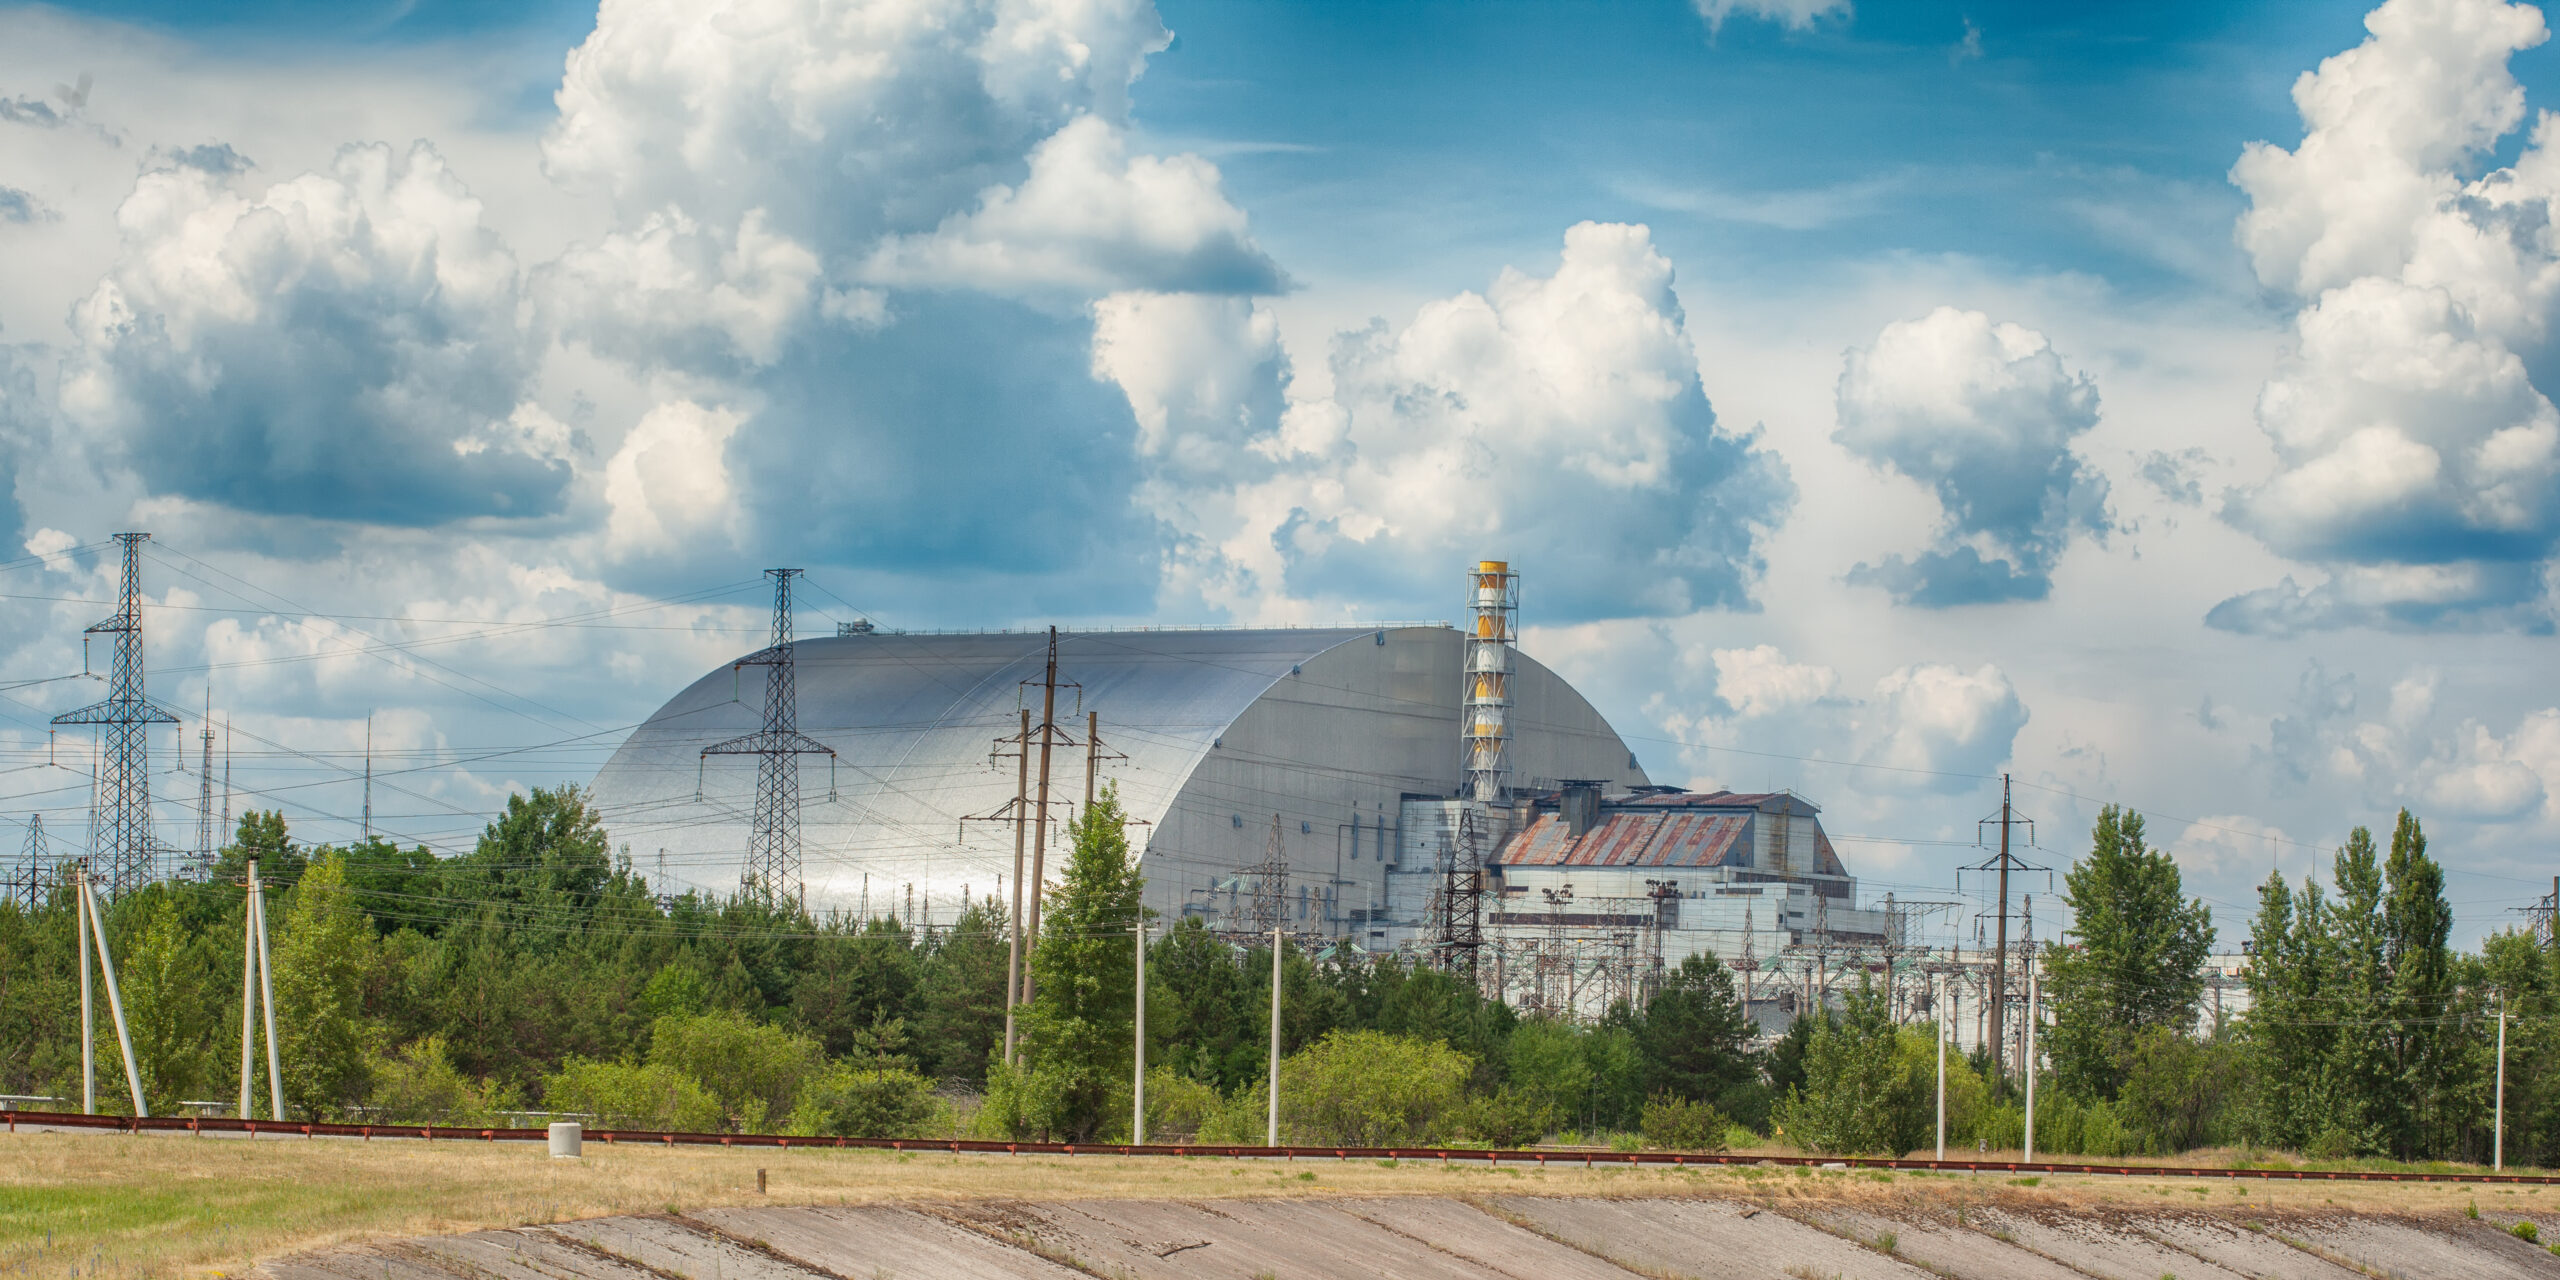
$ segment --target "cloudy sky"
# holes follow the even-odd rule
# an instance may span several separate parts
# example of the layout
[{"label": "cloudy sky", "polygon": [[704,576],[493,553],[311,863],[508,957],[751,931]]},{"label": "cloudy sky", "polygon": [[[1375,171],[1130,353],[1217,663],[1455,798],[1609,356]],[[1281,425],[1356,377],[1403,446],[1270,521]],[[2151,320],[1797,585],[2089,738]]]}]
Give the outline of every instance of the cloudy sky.
[{"label": "cloudy sky", "polygon": [[[70,674],[113,586],[108,534],[145,528],[154,696],[229,724],[235,786],[318,840],[355,831],[369,715],[382,829],[456,850],[510,789],[580,779],[673,689],[758,641],[766,565],[806,565],[805,631],[861,615],[893,627],[1449,618],[1480,555],[1521,566],[1532,652],[1582,684],[1662,779],[1807,793],[1872,889],[1947,892],[2010,771],[2050,864],[2066,863],[2102,801],[2139,807],[2233,931],[2267,871],[2319,867],[2347,829],[2413,807],[2432,831],[2466,940],[2548,890],[2560,828],[2560,682],[2550,672],[2560,506],[2560,158],[2560,62],[2539,9],[2484,0],[2110,6],[1815,0],[1319,5],[1238,0],[652,0],[195,5],[121,0],[84,8],[0,8],[0,529],[21,552],[0,575],[0,811],[80,840],[90,747],[43,724],[99,690]],[[196,723],[155,737],[168,840],[191,845]]]}]

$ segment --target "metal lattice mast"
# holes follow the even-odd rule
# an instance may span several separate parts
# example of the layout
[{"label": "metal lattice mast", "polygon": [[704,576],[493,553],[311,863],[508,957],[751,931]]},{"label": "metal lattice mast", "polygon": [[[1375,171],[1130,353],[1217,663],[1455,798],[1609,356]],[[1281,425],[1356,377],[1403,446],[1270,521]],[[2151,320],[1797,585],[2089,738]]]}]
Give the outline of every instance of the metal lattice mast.
[{"label": "metal lattice mast", "polygon": [[211,755],[215,734],[210,720],[208,692],[206,717],[200,735],[202,747],[200,761],[197,836],[194,852],[193,878],[199,881],[209,879],[216,857],[218,834],[215,817]]},{"label": "metal lattice mast", "polygon": [[1474,987],[1480,983],[1480,954],[1483,946],[1482,907],[1484,873],[1476,811],[1462,806],[1452,838],[1444,840],[1441,855],[1442,884],[1437,899],[1438,911],[1434,919],[1436,958],[1441,968]]},{"label": "metal lattice mast", "polygon": [[23,856],[23,871],[11,886],[22,908],[31,913],[43,906],[48,887],[45,876],[48,851],[40,814],[31,814]]},{"label": "metal lattice mast", "polygon": [[86,629],[86,635],[114,635],[113,661],[106,700],[54,717],[54,725],[83,724],[100,726],[104,759],[99,784],[106,839],[92,842],[106,863],[108,890],[119,895],[154,879],[156,851],[152,837],[147,749],[148,725],[179,722],[177,717],[149,702],[145,692],[142,621],[139,609],[140,545],[149,539],[148,533],[117,533],[122,555],[120,596],[117,614]]},{"label": "metal lattice mast", "polygon": [[771,644],[733,664],[734,668],[764,667],[767,674],[761,729],[704,748],[700,755],[753,755],[758,757],[758,787],[752,830],[741,880],[742,893],[770,905],[804,906],[797,757],[804,754],[834,755],[833,750],[797,731],[796,692],[790,583],[803,570],[779,567],[766,572],[776,585]]},{"label": "metal lattice mast", "polygon": [[1508,715],[1511,705],[1510,681],[1514,670],[1519,580],[1504,561],[1481,561],[1470,576],[1472,621],[1464,654],[1465,695],[1460,715],[1463,752],[1462,798],[1489,804],[1503,799],[1508,780]]},{"label": "metal lattice mast", "polygon": [[1246,869],[1243,874],[1253,876],[1253,893],[1251,907],[1251,931],[1257,936],[1285,927],[1284,903],[1289,875],[1289,865],[1286,859],[1280,814],[1275,813],[1264,861]]}]

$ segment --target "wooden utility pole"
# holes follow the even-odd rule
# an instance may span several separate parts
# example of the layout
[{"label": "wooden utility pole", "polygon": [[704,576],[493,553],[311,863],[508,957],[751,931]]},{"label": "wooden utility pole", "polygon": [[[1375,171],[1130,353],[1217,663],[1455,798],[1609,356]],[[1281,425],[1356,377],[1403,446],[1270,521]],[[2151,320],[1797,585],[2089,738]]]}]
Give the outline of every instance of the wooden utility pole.
[{"label": "wooden utility pole", "polygon": [[1016,1008],[1022,999],[1024,966],[1024,876],[1030,728],[1030,714],[1027,707],[1021,710],[1021,732],[1017,741],[1018,783],[1013,805],[1015,839],[1005,1034],[1005,1060],[1009,1065],[1015,1062],[1016,1028]]},{"label": "wooden utility pole", "polygon": [[1087,754],[1085,769],[1084,803],[1086,812],[1090,811],[1096,799],[1096,778],[1099,760],[1098,737],[1098,711],[1088,711]]}]

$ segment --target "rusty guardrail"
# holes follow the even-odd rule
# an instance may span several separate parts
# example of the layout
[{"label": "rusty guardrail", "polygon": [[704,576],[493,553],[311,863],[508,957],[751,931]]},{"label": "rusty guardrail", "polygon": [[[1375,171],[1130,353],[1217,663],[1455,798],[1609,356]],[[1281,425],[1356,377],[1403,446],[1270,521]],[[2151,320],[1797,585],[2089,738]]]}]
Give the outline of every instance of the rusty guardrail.
[{"label": "rusty guardrail", "polygon": [[[2560,1184],[2560,1174],[2533,1174],[2256,1169],[1985,1160],[1937,1160],[1680,1152],[1552,1151],[1455,1147],[1372,1147],[1069,1143],[964,1139],[907,1139],[592,1129],[584,1137],[610,1145],[712,1146],[790,1149],[885,1149],[894,1151],[1085,1156],[1158,1156],[1194,1158],[1435,1160],[1548,1166],[1763,1166],[1987,1173],[2134,1176],[2309,1181]],[[131,1133],[150,1131],[441,1141],[546,1142],[548,1129],[304,1122],[206,1117],[135,1117],[46,1112],[0,1111],[11,1134],[22,1124]]]}]

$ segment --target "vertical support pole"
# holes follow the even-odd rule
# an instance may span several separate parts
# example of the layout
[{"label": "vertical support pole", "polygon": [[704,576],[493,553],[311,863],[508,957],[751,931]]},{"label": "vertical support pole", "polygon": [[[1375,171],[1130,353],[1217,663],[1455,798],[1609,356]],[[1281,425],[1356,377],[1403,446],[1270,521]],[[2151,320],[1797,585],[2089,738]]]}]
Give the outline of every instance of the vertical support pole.
[{"label": "vertical support pole", "polygon": [[1133,1081],[1133,1144],[1145,1144],[1146,1010],[1146,976],[1145,967],[1147,942],[1145,923],[1142,919],[1132,927],[1135,939],[1136,990],[1135,995],[1135,1065]]},{"label": "vertical support pole", "polygon": [[[238,1095],[238,1117],[243,1120],[253,1119],[252,1096],[254,1062],[256,965],[254,908],[249,894],[255,892],[252,887],[244,896],[244,946],[240,1057]],[[247,885],[254,886],[257,876],[257,860],[249,859]]]},{"label": "vertical support pole", "polygon": [[119,991],[101,915],[92,889],[84,875],[78,887],[88,904],[88,920],[97,944],[99,965],[106,991],[109,1010],[118,1041],[123,1067],[136,1117],[145,1117],[149,1115],[141,1086],[127,1026],[121,1007]]},{"label": "vertical support pole", "polygon": [[77,936],[80,994],[80,1045],[82,1061],[83,1114],[96,1115],[94,1071],[95,1045],[90,950],[91,943],[88,922],[89,896],[87,892],[88,866],[84,858],[75,876],[75,929]]},{"label": "vertical support pole", "polygon": [[2503,1104],[2506,1073],[2506,1039],[2507,1009],[2502,995],[2498,1027],[2496,1087],[2493,1129],[2493,1170],[2503,1171]]},{"label": "vertical support pole", "polygon": [[[1946,1157],[1947,1122],[1945,1096],[1946,1062],[1946,1046],[1951,1018],[1947,1000],[1943,998],[1938,1001],[1936,1071],[1936,1160],[1943,1162]],[[1938,984],[1942,993],[1951,992],[1951,984],[1942,976]]]},{"label": "vertical support pole", "polygon": [[272,963],[261,887],[253,877],[250,894],[259,965],[259,978],[272,1119],[283,1120],[284,1112],[281,1095],[280,1054],[276,1036],[275,1007],[272,985]]},{"label": "vertical support pole", "polygon": [[[1041,895],[1045,886],[1045,842],[1051,773],[1051,753],[1055,728],[1054,719],[1057,666],[1056,627],[1049,628],[1047,662],[1044,679],[1037,796],[1033,816],[1031,881],[1030,885],[1029,930],[1032,937],[1038,936],[1041,909]],[[1022,1002],[1027,1003],[1035,996],[1034,980],[1026,967],[1022,976]]]},{"label": "vertical support pole", "polygon": [[2030,958],[2028,965],[2028,995],[2025,1013],[2024,1044],[2021,1067],[2025,1075],[2025,1104],[2024,1159],[2031,1163],[2035,1157],[2036,1079],[2037,1073],[2036,1038],[2039,1021],[2040,975]]},{"label": "vertical support pole", "polygon": [[1088,710],[1087,755],[1085,773],[1084,804],[1087,811],[1093,806],[1096,796],[1098,761],[1098,711]]},{"label": "vertical support pole", "polygon": [[1268,1090],[1267,1146],[1277,1147],[1280,1077],[1281,1031],[1282,929],[1274,927],[1272,938],[1273,953],[1270,1002],[1271,1008]]},{"label": "vertical support pole", "polygon": [[1030,752],[1030,714],[1027,707],[1021,710],[1021,732],[1018,741],[1018,783],[1014,809],[1015,839],[1010,950],[1006,992],[1005,1063],[1013,1065],[1016,1054],[1016,1011],[1021,999],[1024,962],[1024,879]]},{"label": "vertical support pole", "polygon": [[2010,836],[2013,816],[2009,775],[2004,773],[2000,825],[1998,871],[1998,905],[1995,917],[1995,957],[1991,975],[1988,1007],[1991,1083],[1994,1091],[2004,1091],[2006,1086],[2004,1021],[2007,989],[2008,933],[2007,911],[2010,867]]}]

